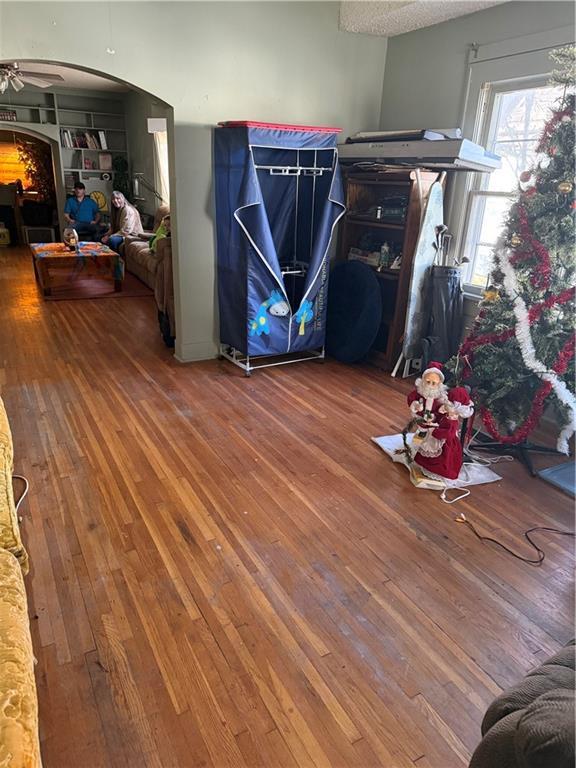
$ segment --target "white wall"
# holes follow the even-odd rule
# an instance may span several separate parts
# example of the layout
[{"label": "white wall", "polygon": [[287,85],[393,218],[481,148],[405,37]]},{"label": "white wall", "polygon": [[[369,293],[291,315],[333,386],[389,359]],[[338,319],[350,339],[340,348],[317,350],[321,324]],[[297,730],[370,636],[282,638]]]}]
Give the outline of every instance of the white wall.
[{"label": "white wall", "polygon": [[388,42],[380,127],[386,129],[459,126],[461,122],[469,43],[484,44],[506,40],[562,27],[574,28],[575,14],[573,2],[511,2],[427,28],[391,38]]},{"label": "white wall", "polygon": [[[172,154],[172,189],[177,205],[172,207],[176,258],[177,357],[183,361],[213,356],[216,342],[214,235],[212,221],[211,126],[223,119],[247,119],[342,126],[346,133],[378,127],[386,45],[383,38],[339,32],[339,4],[331,2],[245,2],[217,3],[206,2],[22,3],[0,2],[0,60],[39,59],[80,65],[115,76],[159,97],[174,107],[174,150]],[[107,46],[117,51],[114,56],[106,53]]]}]

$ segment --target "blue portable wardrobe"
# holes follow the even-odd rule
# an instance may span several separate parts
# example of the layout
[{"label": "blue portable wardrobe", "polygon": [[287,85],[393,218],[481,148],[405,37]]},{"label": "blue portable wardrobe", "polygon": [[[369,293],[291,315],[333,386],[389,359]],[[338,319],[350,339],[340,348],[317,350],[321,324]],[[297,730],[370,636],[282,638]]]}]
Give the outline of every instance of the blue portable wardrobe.
[{"label": "blue portable wardrobe", "polygon": [[[220,340],[220,353],[244,369],[248,376],[253,368],[314,357],[323,357],[329,268],[328,251],[334,229],[345,208],[336,144],[337,129],[241,122],[222,124],[215,129],[214,150]],[[276,362],[251,359],[282,356],[288,353],[300,353]]]}]

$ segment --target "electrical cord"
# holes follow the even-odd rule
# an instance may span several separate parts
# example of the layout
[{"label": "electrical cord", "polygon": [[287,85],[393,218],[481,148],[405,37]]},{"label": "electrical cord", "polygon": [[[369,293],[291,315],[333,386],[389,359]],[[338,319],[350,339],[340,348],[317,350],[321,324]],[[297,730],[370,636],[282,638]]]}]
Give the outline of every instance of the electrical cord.
[{"label": "electrical cord", "polygon": [[545,558],[545,552],[531,539],[530,534],[536,531],[545,531],[568,536],[576,536],[575,532],[558,530],[554,528],[538,526],[529,529],[523,533],[529,544],[538,554],[537,559],[532,559],[521,556],[505,545],[493,538],[479,534],[475,527],[466,517],[462,512],[455,518],[455,522],[465,524],[481,542],[490,542],[495,544],[517,559],[537,567],[541,566]]},{"label": "electrical cord", "polygon": [[486,466],[500,462],[507,461],[514,461],[514,457],[509,455],[500,455],[491,457],[479,454],[473,450],[475,441],[481,430],[477,429],[469,441],[467,446],[463,450],[464,455],[470,458],[474,462]]},{"label": "electrical cord", "polygon": [[26,496],[29,490],[29,483],[26,477],[20,475],[14,474],[13,477],[22,480],[25,484],[25,488],[22,494],[18,500],[15,505],[15,510],[18,514],[18,510],[22,502]]}]

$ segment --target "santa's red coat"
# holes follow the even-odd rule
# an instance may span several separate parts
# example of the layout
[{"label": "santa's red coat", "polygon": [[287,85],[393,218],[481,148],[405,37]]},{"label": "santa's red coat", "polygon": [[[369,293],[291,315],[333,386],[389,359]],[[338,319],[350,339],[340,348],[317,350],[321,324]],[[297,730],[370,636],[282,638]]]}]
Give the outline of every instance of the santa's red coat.
[{"label": "santa's red coat", "polygon": [[[418,452],[414,456],[415,462],[430,472],[449,479],[457,479],[463,463],[463,453],[459,435],[459,419],[452,419],[439,411],[444,402],[439,399],[434,399],[431,410],[434,415],[437,427],[431,430],[432,437],[445,441],[440,455],[435,457],[425,456]],[[467,404],[471,402],[466,392],[460,388],[456,388],[448,393],[448,401]],[[418,400],[425,406],[425,398],[414,389],[407,397],[408,405]]]},{"label": "santa's red coat", "polygon": [[459,419],[451,419],[444,415],[437,419],[438,427],[432,430],[432,436],[440,440],[445,440],[441,455],[434,457],[427,457],[417,452],[414,458],[415,462],[430,472],[449,479],[456,479],[459,475],[463,460],[463,454],[459,436]]}]

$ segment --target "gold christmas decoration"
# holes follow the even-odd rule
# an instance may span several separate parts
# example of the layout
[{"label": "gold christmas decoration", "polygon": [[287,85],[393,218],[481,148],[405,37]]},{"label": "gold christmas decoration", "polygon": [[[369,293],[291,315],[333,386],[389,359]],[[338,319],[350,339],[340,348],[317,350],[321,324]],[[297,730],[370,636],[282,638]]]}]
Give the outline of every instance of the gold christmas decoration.
[{"label": "gold christmas decoration", "polygon": [[488,286],[483,294],[483,300],[489,302],[493,302],[499,299],[499,293],[498,289],[494,286]]},{"label": "gold christmas decoration", "polygon": [[557,188],[560,193],[564,194],[568,194],[572,191],[573,187],[572,183],[568,181],[563,181],[559,183]]},{"label": "gold christmas decoration", "polygon": [[511,236],[510,240],[510,244],[514,247],[519,247],[522,243],[522,238],[516,233],[515,233]]}]

